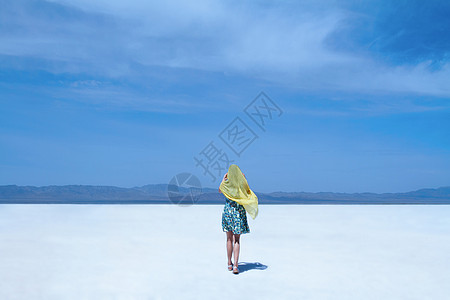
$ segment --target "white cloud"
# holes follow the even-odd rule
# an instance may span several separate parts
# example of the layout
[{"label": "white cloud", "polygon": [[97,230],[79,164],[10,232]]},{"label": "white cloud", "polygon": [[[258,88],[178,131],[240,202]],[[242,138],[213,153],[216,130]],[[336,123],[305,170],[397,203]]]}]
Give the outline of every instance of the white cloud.
[{"label": "white cloud", "polygon": [[[311,9],[311,2],[302,10],[291,10],[285,6],[265,8],[261,5],[204,0],[191,2],[179,1],[150,2],[141,0],[120,1],[54,0],[53,2],[81,10],[90,15],[105,18],[97,23],[90,18],[86,21],[80,20],[56,24],[50,20],[39,20],[39,25],[43,30],[29,34],[1,36],[0,50],[1,54],[34,56],[64,62],[60,67],[65,71],[87,71],[115,76],[130,75],[129,64],[135,62],[150,66],[159,66],[235,73],[266,80],[292,88],[353,90],[370,92],[385,91],[429,94],[441,96],[450,95],[447,82],[450,77],[448,64],[439,71],[433,72],[427,69],[426,63],[411,67],[396,67],[379,64],[369,57],[334,51],[326,46],[324,41],[349,14],[333,4],[322,10]],[[31,28],[34,23],[24,20],[24,27]]]}]

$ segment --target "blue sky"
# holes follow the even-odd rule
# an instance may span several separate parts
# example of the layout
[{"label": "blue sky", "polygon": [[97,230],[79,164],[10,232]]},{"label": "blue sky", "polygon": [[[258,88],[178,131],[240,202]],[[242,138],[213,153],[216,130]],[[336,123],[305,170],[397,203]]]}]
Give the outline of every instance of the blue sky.
[{"label": "blue sky", "polygon": [[[0,1],[0,184],[37,185],[85,184],[130,187],[153,183],[168,183],[174,175],[184,172],[194,173],[206,187],[216,187],[220,185],[195,165],[194,158],[212,141],[240,166],[254,191],[399,192],[450,185],[450,18],[450,5],[445,1],[221,1],[151,1],[78,0],[30,1]],[[235,155],[219,138],[219,134],[236,117],[240,117],[259,137],[239,156]],[[244,109],[263,90],[282,110],[282,115],[269,121],[263,132],[244,114]]]}]

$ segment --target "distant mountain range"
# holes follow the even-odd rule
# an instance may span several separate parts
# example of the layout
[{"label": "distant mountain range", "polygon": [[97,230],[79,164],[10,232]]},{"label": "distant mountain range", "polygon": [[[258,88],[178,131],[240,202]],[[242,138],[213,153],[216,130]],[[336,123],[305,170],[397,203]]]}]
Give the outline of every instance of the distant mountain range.
[{"label": "distant mountain range", "polygon": [[[12,203],[19,204],[170,204],[175,202],[179,204],[175,197],[168,197],[168,184],[149,184],[139,187],[126,188],[111,186],[69,185],[58,186],[54,185],[41,187],[29,186],[6,185],[0,186],[0,204]],[[450,186],[433,189],[423,189],[402,193],[344,193],[322,192],[315,193],[303,192],[281,192],[263,193],[255,192],[260,204],[450,204]],[[203,188],[194,200],[194,204],[223,204],[226,198],[215,188]],[[187,194],[190,190],[186,188],[179,188],[180,194]],[[171,186],[171,189],[177,187]]]}]

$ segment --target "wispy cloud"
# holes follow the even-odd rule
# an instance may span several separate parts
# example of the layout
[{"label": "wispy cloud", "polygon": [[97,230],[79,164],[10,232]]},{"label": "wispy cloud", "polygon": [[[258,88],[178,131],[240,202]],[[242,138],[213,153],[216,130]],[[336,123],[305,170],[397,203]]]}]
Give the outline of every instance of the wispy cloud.
[{"label": "wispy cloud", "polygon": [[[421,61],[415,56],[413,64],[392,64],[390,60],[380,58],[379,51],[385,51],[385,56],[394,55],[399,56],[400,50],[394,51],[386,45],[398,45],[393,41],[403,38],[394,29],[383,27],[387,15],[399,7],[394,5],[388,6],[382,14],[377,10],[371,16],[369,4],[361,13],[351,2],[323,2],[316,4],[305,2],[302,6],[282,1],[276,6],[261,2],[252,3],[204,1],[187,2],[181,1],[148,2],[139,0],[121,1],[54,0],[45,2],[20,1],[8,4],[2,15],[4,29],[1,33],[0,53],[6,55],[45,58],[45,67],[55,72],[86,72],[113,77],[132,76],[135,65],[158,66],[173,68],[186,68],[218,72],[229,72],[270,81],[293,88],[350,90],[372,92],[380,91],[408,92],[448,96],[450,92],[447,82],[450,67],[444,55],[440,56],[440,69],[431,69],[435,62],[430,56],[421,55],[427,59]],[[364,45],[376,43],[384,33],[383,46],[376,47],[376,51],[364,51]],[[367,26],[376,25],[372,31],[357,27],[362,24]],[[420,7],[414,6],[408,13],[419,13]],[[336,37],[346,45],[336,48]],[[413,22],[407,21],[404,26],[413,26]],[[360,23],[354,21],[358,12]],[[410,28],[403,28],[410,35]],[[320,4],[327,8],[319,10]],[[379,14],[384,20],[377,20]]]}]

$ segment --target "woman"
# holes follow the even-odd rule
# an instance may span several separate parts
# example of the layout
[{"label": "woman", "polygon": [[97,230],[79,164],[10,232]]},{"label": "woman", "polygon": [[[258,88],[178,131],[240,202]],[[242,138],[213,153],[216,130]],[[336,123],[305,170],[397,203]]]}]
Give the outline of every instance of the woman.
[{"label": "woman", "polygon": [[[233,164],[229,168],[228,173],[225,174],[219,188],[219,192],[223,193],[227,197],[222,215],[222,228],[225,233],[226,231],[227,239],[228,270],[233,271],[234,275],[239,273],[238,262],[240,247],[240,234],[250,233],[246,213],[247,211],[254,220],[258,213],[258,201],[257,197],[249,187],[244,174],[241,171],[237,165]],[[232,255],[234,251],[234,266],[232,262]]]}]

